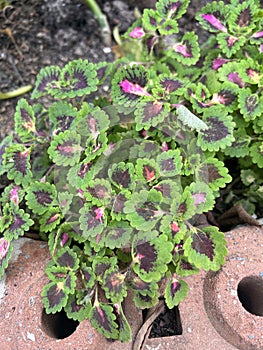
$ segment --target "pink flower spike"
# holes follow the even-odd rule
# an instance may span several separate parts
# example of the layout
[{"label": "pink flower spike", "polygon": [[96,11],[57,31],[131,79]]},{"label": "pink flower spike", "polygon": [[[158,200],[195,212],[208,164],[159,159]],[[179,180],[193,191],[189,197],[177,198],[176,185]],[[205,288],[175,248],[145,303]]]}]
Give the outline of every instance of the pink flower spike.
[{"label": "pink flower spike", "polygon": [[130,37],[135,38],[142,38],[145,34],[144,30],[142,29],[144,28],[139,27],[135,27],[131,32],[129,35]]},{"label": "pink flower spike", "polygon": [[262,53],[263,51],[263,45],[262,43],[259,47],[259,52]]},{"label": "pink flower spike", "polygon": [[211,24],[211,26],[221,31],[226,32],[227,32],[227,30],[226,28],[214,15],[210,14],[202,14],[201,17],[205,20]]},{"label": "pink flower spike", "polygon": [[131,93],[140,96],[149,96],[151,95],[147,92],[146,92],[144,88],[139,85],[135,83],[135,84],[131,82],[126,79],[119,83],[119,84],[123,91],[127,93]]}]

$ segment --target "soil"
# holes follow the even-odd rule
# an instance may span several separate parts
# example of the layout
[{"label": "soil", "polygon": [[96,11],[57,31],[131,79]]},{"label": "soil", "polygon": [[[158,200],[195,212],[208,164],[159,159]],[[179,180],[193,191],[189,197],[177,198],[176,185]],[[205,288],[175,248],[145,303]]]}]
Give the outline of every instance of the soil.
[{"label": "soil", "polygon": [[[70,59],[86,58],[92,62],[105,61],[113,61],[114,57],[112,50],[103,43],[97,23],[92,13],[83,0],[6,0],[0,2],[0,92],[6,92],[29,84],[34,85],[37,74],[41,68],[50,65],[64,66]],[[120,34],[128,29],[135,19],[134,10],[136,6],[142,11],[144,7],[153,7],[156,0],[113,0],[109,1],[97,0],[106,15],[111,28],[118,26]],[[8,134],[13,127],[13,117],[18,98],[0,101],[0,140]],[[182,19],[181,24],[182,31],[193,30],[194,15],[207,1],[202,0],[198,2],[193,0],[186,17]],[[1,4],[6,2],[10,4],[1,9]],[[30,92],[22,97],[29,98]],[[9,35],[5,30],[10,30]],[[115,44],[113,39],[111,44]]]},{"label": "soil", "polygon": [[[92,62],[105,61],[114,61],[114,55],[110,46],[106,46],[102,41],[97,21],[83,0],[8,0],[8,5],[1,9],[1,4],[6,2],[0,1],[0,92],[7,92],[29,84],[34,85],[39,70],[48,65],[57,65],[62,66],[72,59],[85,58]],[[155,0],[119,0],[109,1],[97,0],[107,17],[112,30],[117,25],[121,34],[135,21],[134,10],[136,6],[141,10],[145,7],[154,6]],[[0,142],[13,128],[13,118],[16,104],[19,98],[0,101]],[[194,27],[194,14],[208,2],[204,0],[200,1],[192,1],[186,16],[181,21],[181,27],[184,32],[195,29],[201,32],[201,28]],[[171,335],[171,318],[167,313],[161,316],[155,324],[152,331],[151,337]],[[22,97],[29,98],[30,92]],[[116,44],[112,37],[112,45]]]}]

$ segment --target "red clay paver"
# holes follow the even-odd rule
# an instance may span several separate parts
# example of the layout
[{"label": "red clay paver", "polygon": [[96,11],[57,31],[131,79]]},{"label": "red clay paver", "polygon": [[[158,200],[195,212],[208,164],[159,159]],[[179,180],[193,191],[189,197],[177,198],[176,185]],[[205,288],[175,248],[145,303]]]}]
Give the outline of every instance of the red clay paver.
[{"label": "red clay paver", "polygon": [[[145,350],[246,350],[263,350],[263,231],[258,228],[245,226],[226,233],[229,252],[226,263],[220,271],[215,273],[211,272],[188,277],[189,291],[188,298],[180,304],[180,314],[184,334],[172,337],[148,339],[145,346]],[[0,283],[0,350],[127,350],[132,350],[132,344],[126,344],[119,342],[110,343],[97,333],[90,325],[88,321],[81,322],[74,333],[68,337],[60,340],[50,337],[47,330],[48,325],[43,325],[42,318],[43,306],[41,300],[41,291],[47,280],[44,271],[46,263],[49,259],[49,253],[45,243],[22,238],[15,247],[13,259],[9,266],[5,277]],[[127,316],[132,325],[133,334],[135,335],[142,321],[140,312],[134,307],[132,302],[127,302],[128,311]],[[242,280],[247,282],[243,285],[242,296],[247,299],[247,305],[256,315],[246,310],[240,301],[237,290],[239,284]]]}]

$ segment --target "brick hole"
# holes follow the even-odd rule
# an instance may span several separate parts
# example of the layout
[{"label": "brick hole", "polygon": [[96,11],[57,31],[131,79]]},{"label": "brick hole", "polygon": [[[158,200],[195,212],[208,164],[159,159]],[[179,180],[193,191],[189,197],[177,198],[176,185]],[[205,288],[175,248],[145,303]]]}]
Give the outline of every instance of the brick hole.
[{"label": "brick hole", "polygon": [[41,319],[41,323],[42,329],[49,337],[57,339],[63,339],[68,337],[75,332],[76,329],[79,324],[79,322],[68,318],[64,310],[60,312],[58,312],[54,314],[47,314],[45,310],[43,308]]},{"label": "brick hole", "polygon": [[[179,307],[177,306],[171,309],[169,309],[166,305],[165,307],[165,311],[158,316],[154,321],[149,335],[149,338],[165,337],[178,335],[182,335],[183,331],[182,326],[179,310]],[[144,322],[147,317],[147,309],[143,310],[142,311],[143,320]]]},{"label": "brick hole", "polygon": [[237,291],[238,297],[244,308],[250,313],[259,316],[263,316],[263,280],[261,277],[255,276],[247,276],[240,281],[238,285]]}]

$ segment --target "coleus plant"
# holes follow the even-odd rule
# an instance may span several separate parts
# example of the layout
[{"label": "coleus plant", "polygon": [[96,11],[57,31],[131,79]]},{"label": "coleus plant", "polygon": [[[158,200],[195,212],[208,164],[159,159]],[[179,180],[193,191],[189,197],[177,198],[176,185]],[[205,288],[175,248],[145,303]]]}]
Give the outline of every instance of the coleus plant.
[{"label": "coleus plant", "polygon": [[[224,161],[232,157],[238,158],[243,168],[240,175],[252,202],[262,198],[262,178],[258,169],[263,167],[262,156],[261,88],[262,12],[257,1],[231,1],[226,6],[221,2],[210,3],[196,16],[199,23],[213,34],[208,42],[200,48],[197,35],[191,32],[180,35],[179,20],[187,10],[190,1],[161,0],[157,2],[155,10],[147,9],[124,36],[119,51],[123,56],[112,63],[102,62],[95,64],[83,59],[71,61],[63,67],[51,66],[40,69],[30,102],[23,98],[18,102],[15,114],[15,132],[6,137],[0,144],[0,177],[5,187],[1,194],[0,221],[0,271],[3,276],[13,249],[13,242],[28,231],[37,232],[43,240],[47,241],[51,257],[46,269],[49,280],[42,293],[43,301],[47,313],[55,313],[64,309],[68,317],[80,321],[88,318],[94,327],[107,338],[129,341],[131,337],[130,327],[123,309],[123,302],[130,290],[135,304],[140,309],[153,307],[162,296],[170,309],[176,306],[187,297],[187,276],[198,273],[200,269],[217,271],[224,262],[227,253],[224,235],[217,227],[209,225],[195,226],[197,216],[212,210],[222,188],[232,180]],[[98,97],[100,86],[109,85],[110,93],[104,97]]]}]

